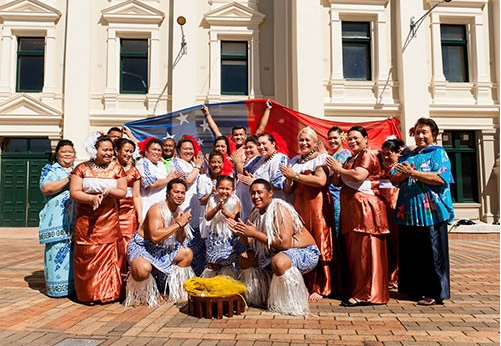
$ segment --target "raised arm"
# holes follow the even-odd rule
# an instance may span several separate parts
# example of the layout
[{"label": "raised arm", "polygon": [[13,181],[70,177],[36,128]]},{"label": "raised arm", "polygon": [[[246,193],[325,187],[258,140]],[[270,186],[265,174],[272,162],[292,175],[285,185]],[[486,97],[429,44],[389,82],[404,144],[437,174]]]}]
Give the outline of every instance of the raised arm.
[{"label": "raised arm", "polygon": [[265,132],[265,129],[269,120],[271,110],[272,106],[272,102],[269,98],[266,102],[266,108],[260,120],[260,122],[258,127],[256,130],[255,134],[260,134]]},{"label": "raised arm", "polygon": [[201,107],[202,114],[203,113],[206,118],[210,129],[215,138],[222,136],[223,136],[218,127],[216,123],[211,115],[207,106],[203,105]]}]

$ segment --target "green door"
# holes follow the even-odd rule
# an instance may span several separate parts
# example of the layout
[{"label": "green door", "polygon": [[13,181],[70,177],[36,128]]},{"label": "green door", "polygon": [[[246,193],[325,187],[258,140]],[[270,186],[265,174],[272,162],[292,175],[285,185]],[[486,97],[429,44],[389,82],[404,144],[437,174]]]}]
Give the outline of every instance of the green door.
[{"label": "green door", "polygon": [[0,208],[0,226],[5,227],[34,227],[38,226],[38,215],[44,204],[44,198],[39,189],[39,181],[41,169],[44,165],[48,163],[47,156],[43,156],[35,154],[29,155],[15,155],[15,158],[10,155],[3,155],[1,162],[1,174],[0,179],[1,183],[0,192],[1,199]]},{"label": "green door", "polygon": [[0,163],[0,227],[34,227],[38,226],[39,216],[39,211],[43,208],[44,198],[39,189],[39,180],[42,167],[48,163],[48,159],[50,155],[50,141],[46,138],[4,138],[2,141],[2,151]]}]

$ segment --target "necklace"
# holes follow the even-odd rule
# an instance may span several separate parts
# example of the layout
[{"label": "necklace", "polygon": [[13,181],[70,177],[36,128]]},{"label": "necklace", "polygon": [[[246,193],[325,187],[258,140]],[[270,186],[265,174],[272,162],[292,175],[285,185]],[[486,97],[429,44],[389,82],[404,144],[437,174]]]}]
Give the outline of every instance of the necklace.
[{"label": "necklace", "polygon": [[276,155],[276,151],[274,151],[273,154],[272,154],[267,158],[265,158],[265,162],[267,162],[271,160]]},{"label": "necklace", "polygon": [[309,153],[304,156],[300,156],[302,157],[298,160],[299,163],[303,163],[309,161],[312,157],[317,151],[316,149],[314,150],[313,150]]},{"label": "necklace", "polygon": [[89,161],[89,166],[92,170],[99,171],[104,171],[109,168],[110,163],[106,163],[102,165],[97,165],[93,159]]}]

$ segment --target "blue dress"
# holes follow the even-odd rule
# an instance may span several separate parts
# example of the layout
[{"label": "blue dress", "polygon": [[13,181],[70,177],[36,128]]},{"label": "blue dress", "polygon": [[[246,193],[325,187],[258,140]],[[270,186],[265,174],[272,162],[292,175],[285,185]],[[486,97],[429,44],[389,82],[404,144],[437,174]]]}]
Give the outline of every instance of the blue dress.
[{"label": "blue dress", "polygon": [[[437,173],[445,182],[441,185],[428,185],[414,178],[410,177],[400,184],[400,190],[395,213],[395,221],[399,226],[399,278],[398,282],[399,292],[407,294],[416,299],[423,297],[434,298],[438,303],[450,297],[450,275],[447,224],[455,218],[449,184],[453,181],[451,170],[451,164],[446,152],[442,147],[433,145],[422,150],[416,149],[403,154],[398,162],[408,162],[416,171]],[[391,174],[395,173],[397,169],[392,169]]]},{"label": "blue dress", "polygon": [[[334,218],[336,235],[339,235],[340,227],[340,194],[341,186],[336,186],[330,182],[329,185],[329,192],[331,196],[333,207]],[[331,156],[337,161],[341,158],[341,163],[344,164],[348,158],[350,158],[352,155],[350,151],[346,149],[343,149]]]},{"label": "blue dress", "polygon": [[[74,228],[76,214],[74,201],[70,199],[69,190],[69,183],[62,190],[53,195],[45,196],[45,204],[39,215],[39,238],[41,244],[45,244],[44,267],[47,295],[53,297],[62,297],[74,294],[73,267],[73,255],[72,236]],[[46,183],[60,180],[69,176],[69,172],[57,162],[52,165],[48,164],[42,168],[39,187],[42,188]]]}]

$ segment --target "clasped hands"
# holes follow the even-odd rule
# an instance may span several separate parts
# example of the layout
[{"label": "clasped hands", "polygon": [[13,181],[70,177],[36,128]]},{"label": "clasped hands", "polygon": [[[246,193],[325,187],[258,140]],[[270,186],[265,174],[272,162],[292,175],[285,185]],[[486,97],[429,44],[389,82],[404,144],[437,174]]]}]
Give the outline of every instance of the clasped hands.
[{"label": "clasped hands", "polygon": [[183,228],[189,223],[192,218],[191,212],[191,208],[184,212],[180,212],[176,218],[175,217],[175,222]]},{"label": "clasped hands", "polygon": [[257,230],[255,226],[251,221],[247,221],[247,223],[245,223],[239,218],[237,222],[233,219],[227,218],[226,221],[229,228],[232,232],[240,236],[250,237],[257,232]]},{"label": "clasped hands", "polygon": [[415,167],[413,163],[412,165],[407,162],[402,162],[404,163],[399,163],[395,164],[394,168],[400,173],[410,177],[410,175],[411,177]]}]

